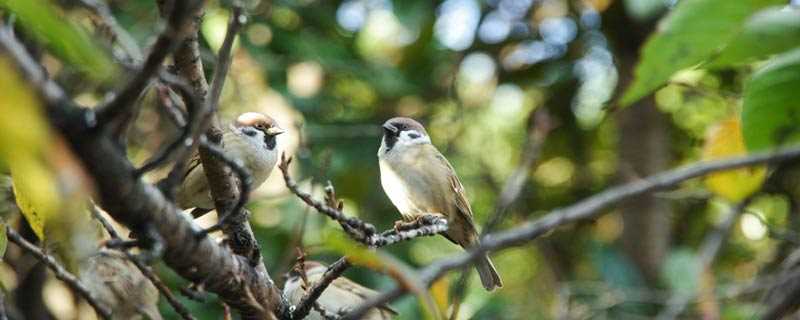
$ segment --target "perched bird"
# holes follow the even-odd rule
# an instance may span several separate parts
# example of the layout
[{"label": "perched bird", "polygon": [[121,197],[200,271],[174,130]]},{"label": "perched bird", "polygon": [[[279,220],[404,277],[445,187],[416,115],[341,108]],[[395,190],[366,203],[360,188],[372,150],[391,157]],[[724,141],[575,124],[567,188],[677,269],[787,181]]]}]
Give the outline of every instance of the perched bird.
[{"label": "perched bird", "polygon": [[[412,221],[427,214],[441,214],[448,220],[448,231],[444,234],[446,238],[464,248],[479,245],[479,237],[473,221],[471,207],[465,195],[463,186],[448,160],[434,147],[424,127],[413,119],[398,117],[390,119],[383,124],[384,134],[378,153],[381,183],[385,192],[406,221]],[[484,256],[476,262],[476,267],[484,288],[490,291],[502,286],[502,281],[488,256]]]},{"label": "perched bird", "polygon": [[[227,155],[235,159],[240,159],[252,176],[252,189],[257,188],[268,178],[278,159],[277,136],[284,132],[274,119],[266,115],[253,112],[248,112],[240,115],[233,124],[229,126],[223,135],[222,146]],[[214,204],[199,155],[195,154],[188,165],[186,173],[177,194],[177,205],[183,209],[192,208],[205,209],[209,211],[214,209]]]},{"label": "perched bird", "polygon": [[[320,307],[331,314],[343,314],[356,308],[370,298],[378,295],[378,292],[362,286],[344,277],[337,277],[323,292],[317,301]],[[306,261],[303,268],[308,284],[304,284],[303,275],[297,270],[290,271],[289,278],[284,287],[284,295],[293,305],[297,305],[300,301],[308,288],[321,279],[327,268],[325,265],[315,261]],[[370,311],[361,319],[370,320],[378,320],[391,319],[397,312],[386,306],[381,306]],[[306,319],[317,320],[324,320],[323,316],[312,308]]]},{"label": "perched bird", "polygon": [[109,307],[112,313],[112,318],[128,320],[142,319],[161,320],[162,318],[158,310],[159,293],[157,289],[126,256],[119,252],[103,249],[82,264],[80,270],[80,278],[85,284],[88,290],[105,306]]}]

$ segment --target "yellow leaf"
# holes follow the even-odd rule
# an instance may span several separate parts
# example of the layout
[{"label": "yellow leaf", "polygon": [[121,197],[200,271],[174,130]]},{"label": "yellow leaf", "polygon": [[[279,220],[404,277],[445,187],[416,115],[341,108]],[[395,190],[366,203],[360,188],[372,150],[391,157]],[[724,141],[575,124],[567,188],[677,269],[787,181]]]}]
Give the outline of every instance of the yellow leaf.
[{"label": "yellow leaf", "polygon": [[47,216],[52,214],[59,206],[58,193],[53,176],[42,156],[42,152],[47,145],[49,130],[43,119],[38,101],[11,64],[6,58],[0,57],[0,74],[4,75],[0,80],[0,114],[5,115],[0,118],[0,153],[0,159],[8,165],[12,175],[15,198],[20,209],[39,239],[44,237],[44,222]]},{"label": "yellow leaf", "polygon": [[[714,173],[706,177],[705,182],[707,187],[715,194],[731,201],[738,202],[760,189],[761,185],[766,177],[766,169],[763,165]],[[738,117],[733,117],[722,121],[711,129],[707,134],[703,152],[703,160],[713,160],[745,155],[746,151]]]},{"label": "yellow leaf", "polygon": [[45,221],[55,213],[60,206],[58,195],[58,191],[53,181],[52,174],[35,159],[24,159],[21,157],[15,157],[15,159],[9,159],[14,193],[17,204],[26,219],[35,233],[40,239],[44,239],[44,233]]},{"label": "yellow leaf", "polygon": [[449,282],[446,277],[443,277],[438,280],[434,282],[429,290],[429,294],[433,297],[433,299],[437,306],[441,316],[441,318],[446,319],[449,301]]}]

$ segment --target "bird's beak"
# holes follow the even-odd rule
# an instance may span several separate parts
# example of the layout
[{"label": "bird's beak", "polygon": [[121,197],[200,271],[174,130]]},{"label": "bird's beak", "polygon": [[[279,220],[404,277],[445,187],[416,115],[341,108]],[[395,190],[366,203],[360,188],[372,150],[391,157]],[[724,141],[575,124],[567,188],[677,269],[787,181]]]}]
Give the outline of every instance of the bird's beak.
[{"label": "bird's beak", "polygon": [[266,130],[266,133],[271,136],[276,136],[281,134],[285,132],[284,130],[279,127],[275,126],[276,127],[270,127],[270,128]]},{"label": "bird's beak", "polygon": [[391,124],[391,123],[387,123],[383,125],[383,128],[393,133],[398,133],[398,128]]}]

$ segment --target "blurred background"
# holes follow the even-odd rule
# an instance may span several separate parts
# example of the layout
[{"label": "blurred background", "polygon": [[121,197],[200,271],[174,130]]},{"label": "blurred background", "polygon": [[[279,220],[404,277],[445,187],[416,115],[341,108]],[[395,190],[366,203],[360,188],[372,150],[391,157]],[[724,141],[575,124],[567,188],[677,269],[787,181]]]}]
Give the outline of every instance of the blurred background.
[{"label": "blurred background", "polygon": [[[291,170],[303,189],[322,199],[322,186],[330,180],[347,212],[386,230],[400,217],[380,187],[376,153],[381,139],[380,123],[394,116],[409,116],[424,123],[435,145],[450,160],[463,182],[481,230],[498,211],[507,215],[493,230],[513,227],[613,186],[706,158],[709,141],[740,139],[737,118],[743,78],[748,70],[684,71],[675,76],[667,86],[625,110],[617,110],[611,102],[631,80],[640,49],[660,18],[675,6],[675,0],[419,0],[273,1],[247,0],[248,21],[236,43],[230,74],[222,95],[221,112],[224,120],[244,111],[259,111],[273,116],[289,132],[279,137],[279,147],[296,158]],[[767,193],[754,198],[734,228],[710,270],[696,267],[703,238],[719,224],[750,182],[724,179],[720,182],[693,180],[675,190],[630,200],[599,219],[565,227],[522,247],[506,250],[492,255],[506,286],[495,293],[486,293],[471,270],[464,290],[444,290],[444,296],[464,295],[459,319],[646,319],[657,315],[677,292],[693,295],[685,315],[691,318],[750,319],[758,309],[761,291],[752,280],[772,272],[787,253],[786,240],[796,236],[790,228],[795,203],[789,196]],[[266,184],[257,190],[248,206],[268,270],[278,283],[293,264],[300,246],[311,258],[331,263],[343,254],[326,245],[329,234],[341,231],[338,225],[303,205],[285,187],[277,169]],[[16,310],[32,318],[85,319],[95,315],[64,286],[10,245],[5,264],[0,264],[0,280]],[[160,108],[154,91],[141,98],[142,110],[130,136],[129,157],[140,165],[177,131]],[[109,0],[113,15],[143,49],[153,42],[161,24],[154,0]],[[429,237],[381,249],[408,266],[419,267],[461,251],[442,237]],[[202,56],[209,75],[225,33],[229,10],[228,2],[209,1],[201,29]],[[48,71],[81,105],[96,105],[104,99],[91,84],[82,83],[80,71],[45,53],[43,60]],[[91,14],[76,1],[56,1],[59,13],[91,31],[96,25]],[[380,291],[391,287],[393,279],[358,266],[345,273],[349,278]],[[199,319],[219,319],[223,308],[210,296],[205,304],[182,298]],[[423,317],[419,300],[409,295],[393,304],[403,320]],[[187,284],[159,262],[155,268],[173,288]],[[460,273],[454,272],[443,281],[444,287],[458,287]],[[161,311],[166,319],[178,318],[162,300]],[[162,170],[146,177],[154,182],[168,171]],[[91,35],[104,44],[102,31]],[[8,202],[1,211],[16,211]],[[500,194],[516,195],[509,201]]]}]

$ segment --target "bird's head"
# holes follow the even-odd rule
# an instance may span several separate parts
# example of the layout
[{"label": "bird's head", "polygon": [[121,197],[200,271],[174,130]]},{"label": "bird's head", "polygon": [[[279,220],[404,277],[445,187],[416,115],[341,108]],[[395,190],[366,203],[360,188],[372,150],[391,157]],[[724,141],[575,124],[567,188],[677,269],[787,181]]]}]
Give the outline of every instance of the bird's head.
[{"label": "bird's head", "polygon": [[396,117],[386,121],[382,126],[383,130],[383,143],[384,152],[388,152],[395,149],[399,149],[415,145],[422,144],[431,143],[430,139],[424,127],[418,122],[412,119],[404,117]]},{"label": "bird's head", "polygon": [[268,149],[273,150],[276,145],[276,137],[285,132],[277,123],[274,119],[269,116],[255,112],[246,112],[237,117],[234,126],[240,129],[246,135],[263,139]]}]

